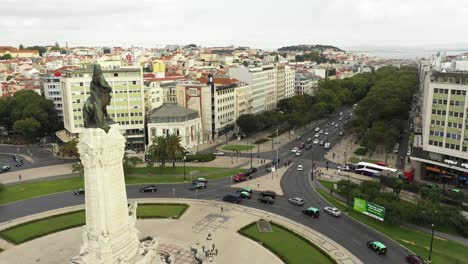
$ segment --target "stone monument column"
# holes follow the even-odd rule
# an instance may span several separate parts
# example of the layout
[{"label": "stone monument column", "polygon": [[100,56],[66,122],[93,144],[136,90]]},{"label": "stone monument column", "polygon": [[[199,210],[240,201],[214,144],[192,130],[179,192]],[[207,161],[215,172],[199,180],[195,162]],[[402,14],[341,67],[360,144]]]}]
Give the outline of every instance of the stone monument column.
[{"label": "stone monument column", "polygon": [[102,128],[84,128],[77,146],[84,169],[85,187],[86,223],[83,233],[83,242],[79,256],[71,261],[71,263],[101,264],[128,263],[160,263],[156,260],[158,244],[156,238],[140,243],[138,230],[135,228],[137,204],[132,204],[128,207],[123,170],[123,160],[125,145],[125,139],[119,130],[119,125],[115,124],[110,127],[108,134]]}]

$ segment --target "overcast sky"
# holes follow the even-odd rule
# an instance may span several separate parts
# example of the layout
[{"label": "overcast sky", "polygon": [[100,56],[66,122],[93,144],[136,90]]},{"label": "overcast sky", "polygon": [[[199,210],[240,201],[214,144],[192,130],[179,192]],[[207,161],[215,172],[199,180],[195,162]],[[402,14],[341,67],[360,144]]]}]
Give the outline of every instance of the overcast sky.
[{"label": "overcast sky", "polygon": [[52,45],[57,41],[63,47],[67,41],[70,46],[139,46],[152,47],[163,44],[188,44],[193,43],[204,46],[240,45],[268,49],[275,49],[286,45],[305,44],[329,44],[341,47],[407,47],[468,48],[468,1],[464,0],[292,0],[285,1],[273,0],[235,0],[231,1],[213,0],[81,0],[77,1],[49,0],[1,0],[2,12],[0,19],[0,45]]}]

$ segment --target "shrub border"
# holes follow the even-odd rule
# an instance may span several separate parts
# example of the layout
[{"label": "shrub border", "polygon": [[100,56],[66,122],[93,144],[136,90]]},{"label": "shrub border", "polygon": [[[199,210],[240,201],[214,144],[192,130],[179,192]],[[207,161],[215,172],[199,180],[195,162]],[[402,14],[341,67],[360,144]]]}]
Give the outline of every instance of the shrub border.
[{"label": "shrub border", "polygon": [[78,210],[61,214],[54,215],[43,218],[33,220],[13,226],[6,229],[0,231],[0,236],[2,238],[11,243],[15,245],[21,244],[35,239],[40,237],[49,235],[54,233],[73,228],[85,225],[85,221],[83,224],[79,224],[63,227],[44,234],[40,234],[27,238],[27,239],[20,242],[16,242],[12,240],[6,236],[2,234],[1,233],[2,232],[25,225],[30,224],[37,222],[46,220],[52,218],[63,216],[80,212],[85,211],[84,209],[82,210]]},{"label": "shrub border", "polygon": [[[309,240],[290,229],[285,227],[284,226],[274,222],[265,220],[263,219],[259,219],[258,221],[266,221],[270,223],[272,225],[285,230],[298,238],[302,240],[311,246],[316,249],[330,260],[332,263],[337,264],[337,261],[334,259],[327,253],[324,250],[317,246]],[[257,221],[254,221],[238,230],[237,233],[254,241],[255,241],[261,245],[266,248],[274,254],[284,262],[289,264],[289,260],[286,257],[282,255],[277,251],[269,246],[269,245],[258,240],[254,237],[246,233],[244,233],[244,230],[249,228],[257,223]]]}]

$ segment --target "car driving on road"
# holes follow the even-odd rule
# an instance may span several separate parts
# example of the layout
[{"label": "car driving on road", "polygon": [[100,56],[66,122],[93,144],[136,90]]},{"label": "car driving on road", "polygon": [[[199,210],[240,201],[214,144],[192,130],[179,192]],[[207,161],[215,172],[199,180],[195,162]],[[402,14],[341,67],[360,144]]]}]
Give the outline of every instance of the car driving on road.
[{"label": "car driving on road", "polygon": [[259,202],[269,204],[274,204],[274,200],[275,201],[273,198],[266,196],[264,197],[260,197],[256,200]]},{"label": "car driving on road", "polygon": [[336,217],[340,216],[341,214],[340,210],[336,209],[338,208],[332,207],[326,207],[325,206],[324,211],[327,213]]},{"label": "car driving on road", "polygon": [[272,191],[264,191],[260,193],[259,196],[264,197],[270,197],[274,199],[276,197],[276,193]]},{"label": "car driving on road", "polygon": [[310,208],[303,209],[302,212],[303,213],[306,215],[316,218],[317,216],[318,218],[320,214],[319,209],[312,207],[308,207]]},{"label": "car driving on road", "polygon": [[297,171],[303,171],[303,166],[302,165],[298,165],[297,167]]},{"label": "car driving on road", "polygon": [[220,151],[215,152],[213,154],[217,156],[224,156],[224,152]]},{"label": "car driving on road", "polygon": [[77,189],[74,191],[74,195],[81,195],[85,194],[85,192],[84,188],[80,188],[78,189]]},{"label": "car driving on road", "polygon": [[296,156],[300,156],[302,154],[301,151],[298,150],[295,154]]},{"label": "car driving on road", "polygon": [[426,264],[426,262],[420,257],[416,255],[408,255],[406,258],[407,263],[412,264]]},{"label": "car driving on road", "polygon": [[298,147],[294,147],[292,150],[293,153],[297,152],[299,149]]},{"label": "car driving on road", "polygon": [[294,198],[290,198],[289,197],[288,202],[298,206],[303,206],[304,204],[304,200],[302,198],[296,197]]},{"label": "car driving on road", "polygon": [[197,183],[193,183],[189,188],[191,190],[204,189],[206,188],[206,184],[202,182],[195,182]]},{"label": "car driving on road", "polygon": [[387,253],[387,247],[379,241],[368,241],[367,244],[368,247],[378,253],[382,255]]},{"label": "car driving on road", "polygon": [[144,187],[143,187],[138,190],[142,193],[147,192],[155,192],[159,189],[154,185],[149,185]]},{"label": "car driving on road", "polygon": [[223,197],[223,201],[234,203],[240,203],[242,199],[241,200],[241,195],[236,193],[234,194],[228,194]]}]

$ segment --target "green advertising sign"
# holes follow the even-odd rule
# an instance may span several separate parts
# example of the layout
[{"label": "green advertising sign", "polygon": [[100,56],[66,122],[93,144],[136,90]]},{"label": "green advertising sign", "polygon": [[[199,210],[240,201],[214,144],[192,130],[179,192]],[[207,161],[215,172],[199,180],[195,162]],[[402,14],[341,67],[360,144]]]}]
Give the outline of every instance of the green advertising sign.
[{"label": "green advertising sign", "polygon": [[358,198],[354,198],[354,207],[353,205],[354,210],[362,213],[378,220],[383,221],[384,221],[385,212],[385,208],[381,206],[374,204]]}]

